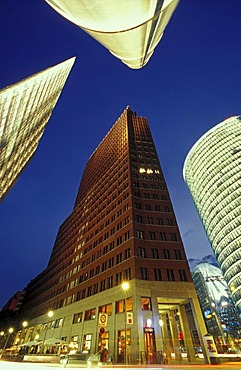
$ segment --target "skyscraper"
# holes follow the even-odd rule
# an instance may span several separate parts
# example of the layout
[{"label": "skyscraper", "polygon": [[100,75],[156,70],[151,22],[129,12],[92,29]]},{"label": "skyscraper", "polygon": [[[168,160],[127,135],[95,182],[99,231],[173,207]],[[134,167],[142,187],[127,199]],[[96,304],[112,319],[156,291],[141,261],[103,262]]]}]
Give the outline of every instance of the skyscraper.
[{"label": "skyscraper", "polygon": [[47,69],[27,78],[15,84],[8,86],[0,91],[0,188],[0,201],[6,195],[35,152],[54,108],[57,102],[74,62],[75,58],[70,59],[55,66]]},{"label": "skyscraper", "polygon": [[[59,344],[63,340],[82,353],[95,353],[105,346],[115,362],[138,362],[155,363],[159,361],[161,351],[173,359],[196,361],[195,348],[203,345],[203,336],[206,331],[175,216],[147,119],[143,117],[139,117],[127,107],[90,157],[85,168],[79,188],[73,211],[60,227],[47,267],[41,274],[31,281],[27,289],[22,310],[23,315],[29,322],[27,340],[33,340],[37,334],[42,341],[51,337],[59,338]],[[46,317],[49,309],[55,311],[51,321]]]},{"label": "skyscraper", "polygon": [[142,67],[148,62],[161,38],[168,23],[180,0],[157,0],[153,1],[147,0],[137,0],[133,1],[125,0],[104,0],[100,1],[92,0],[87,1],[79,0],[45,0],[48,4],[64,17],[77,25],[108,49],[114,56],[120,59],[131,68],[137,69]]},{"label": "skyscraper", "polygon": [[240,158],[241,116],[236,116],[225,120],[214,127],[201,137],[192,148],[186,158],[183,171],[185,180],[187,184],[218,262],[230,289],[234,300],[239,311],[241,314],[241,222],[241,195],[240,172],[241,167]]}]

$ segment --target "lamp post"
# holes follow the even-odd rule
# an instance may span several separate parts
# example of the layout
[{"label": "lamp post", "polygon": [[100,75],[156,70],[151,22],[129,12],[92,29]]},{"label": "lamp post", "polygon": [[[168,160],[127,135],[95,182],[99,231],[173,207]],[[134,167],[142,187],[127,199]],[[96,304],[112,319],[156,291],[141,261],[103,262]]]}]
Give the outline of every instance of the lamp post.
[{"label": "lamp post", "polygon": [[[46,327],[43,340],[43,346],[42,353],[44,349],[44,345],[47,333],[48,327],[48,325],[50,321],[48,321],[46,325]],[[51,318],[53,315],[54,313],[51,309],[47,314],[48,318]]]},{"label": "lamp post", "polygon": [[6,340],[2,351],[2,355],[3,355],[7,345],[10,335],[13,333],[14,330],[11,326],[8,330],[8,332]]},{"label": "lamp post", "polygon": [[25,319],[22,323],[23,331],[22,332],[21,339],[22,341],[24,336],[24,340],[25,342],[26,331],[25,330],[28,325],[28,323]]},{"label": "lamp post", "polygon": [[129,288],[129,283],[127,282],[123,282],[122,284],[122,288],[124,292],[125,296],[124,300],[124,304],[125,320],[125,340],[124,357],[124,363],[126,366],[127,362],[127,321],[126,304],[126,293]]}]

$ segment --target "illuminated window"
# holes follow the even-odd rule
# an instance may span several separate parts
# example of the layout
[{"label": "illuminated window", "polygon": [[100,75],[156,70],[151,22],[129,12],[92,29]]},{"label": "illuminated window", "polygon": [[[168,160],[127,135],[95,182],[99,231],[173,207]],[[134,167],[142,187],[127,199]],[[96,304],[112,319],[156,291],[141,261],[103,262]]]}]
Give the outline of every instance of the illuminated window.
[{"label": "illuminated window", "polygon": [[112,313],[112,303],[110,303],[99,307],[99,313],[105,313],[109,315],[113,314]]},{"label": "illuminated window", "polygon": [[83,337],[82,352],[86,352],[84,351],[90,352],[91,348],[91,346],[92,334],[85,334]]},{"label": "illuminated window", "polygon": [[78,323],[82,321],[82,317],[83,313],[81,312],[74,314],[72,323],[74,323],[72,324]]},{"label": "illuminated window", "polygon": [[85,321],[94,320],[96,316],[96,308],[91,308],[93,309],[86,310],[85,313],[85,317],[84,319]]},{"label": "illuminated window", "polygon": [[151,299],[150,297],[141,297],[141,302],[142,310],[145,311],[150,311],[152,310]]}]

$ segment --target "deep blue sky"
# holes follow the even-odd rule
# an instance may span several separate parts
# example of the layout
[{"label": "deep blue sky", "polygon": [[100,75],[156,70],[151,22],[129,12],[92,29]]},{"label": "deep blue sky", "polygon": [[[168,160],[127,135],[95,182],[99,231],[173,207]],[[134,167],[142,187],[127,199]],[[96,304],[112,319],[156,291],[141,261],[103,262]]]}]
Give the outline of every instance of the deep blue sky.
[{"label": "deep blue sky", "polygon": [[36,153],[30,163],[0,206],[0,244],[1,258],[0,281],[0,308],[15,291],[20,290],[35,276],[46,267],[59,226],[71,212],[85,164],[91,154],[124,109],[128,105],[140,115],[147,115],[176,213],[188,258],[200,258],[212,252],[182,176],[183,163],[188,152],[197,139],[213,126],[228,117],[241,113],[241,0],[181,0],[167,28],[163,38],[147,66],[140,70],[131,70],[114,57],[103,47],[79,28],[62,17],[42,0],[8,0],[2,2],[0,17],[0,89],[75,55],[77,59]]}]

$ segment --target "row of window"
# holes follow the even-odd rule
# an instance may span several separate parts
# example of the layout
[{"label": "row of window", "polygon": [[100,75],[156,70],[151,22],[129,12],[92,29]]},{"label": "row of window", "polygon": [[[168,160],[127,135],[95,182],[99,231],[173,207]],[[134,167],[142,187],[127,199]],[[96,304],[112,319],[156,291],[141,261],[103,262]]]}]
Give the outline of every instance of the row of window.
[{"label": "row of window", "polygon": [[[182,260],[182,255],[180,250],[179,249],[175,249],[172,251],[166,248],[160,250],[156,248],[151,248],[151,258],[156,259],[171,259]],[[138,256],[142,258],[147,258],[147,252],[145,247],[139,247],[138,250]],[[148,250],[149,252],[149,247]]]},{"label": "row of window", "polygon": [[[111,288],[114,287],[114,280],[112,275],[106,279],[102,280],[98,282],[71,295],[67,298],[64,298],[59,301],[55,303],[53,308],[56,309],[86,298]],[[178,269],[175,273],[173,269],[164,269],[156,268],[153,270],[154,274],[154,281],[161,281],[163,280],[168,281],[178,281],[187,282],[187,277],[185,269]],[[131,280],[132,276],[131,269],[129,268],[121,272],[117,273],[115,276],[115,285],[118,285],[125,281]],[[145,267],[140,267],[140,279],[145,280],[149,280],[149,269]],[[51,298],[48,296],[44,298],[44,301]]]},{"label": "row of window", "polygon": [[176,233],[157,232],[153,231],[149,231],[137,230],[136,233],[136,237],[139,239],[152,240],[171,241],[177,242],[179,239]]},{"label": "row of window", "polygon": [[[145,207],[143,208],[143,205],[141,203],[135,202],[134,205],[135,208],[140,210],[142,209],[146,209],[144,210],[150,211],[163,212],[167,213],[168,212],[172,212],[170,206],[166,205],[162,207],[159,205],[145,204]],[[140,193],[136,193],[135,191],[134,195],[138,197],[140,197]]]},{"label": "row of window", "polygon": [[149,217],[144,217],[141,215],[136,215],[136,221],[139,223],[148,224],[159,225],[174,226],[175,224],[174,220],[172,218],[168,218],[164,219],[160,217],[153,217],[147,216]]}]

